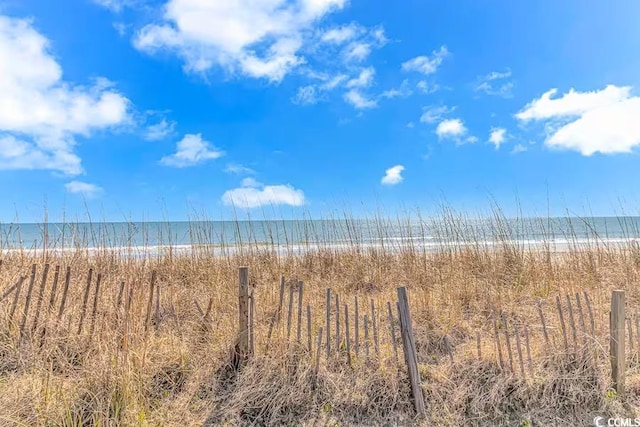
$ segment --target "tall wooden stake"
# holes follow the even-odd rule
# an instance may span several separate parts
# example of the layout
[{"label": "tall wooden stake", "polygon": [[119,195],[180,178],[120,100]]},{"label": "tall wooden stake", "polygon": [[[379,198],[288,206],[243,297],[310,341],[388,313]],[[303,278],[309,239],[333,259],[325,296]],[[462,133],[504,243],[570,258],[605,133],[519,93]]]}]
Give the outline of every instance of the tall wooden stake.
[{"label": "tall wooden stake", "polygon": [[302,330],[302,324],[303,304],[302,305],[303,298],[303,291],[304,285],[302,281],[298,281],[298,311],[297,338],[297,342],[301,344]]},{"label": "tall wooden stake", "polygon": [[405,287],[397,287],[398,300],[398,304],[400,311],[401,334],[402,338],[405,357],[409,373],[409,377],[411,385],[415,408],[419,416],[424,416],[426,412],[423,393],[420,383],[420,376],[418,368],[418,363],[410,313],[407,292]]},{"label": "tall wooden stake", "polygon": [[613,387],[620,396],[624,393],[624,387],[626,360],[625,355],[625,293],[621,290],[614,290],[612,293],[610,319],[610,358],[612,370],[612,375]]},{"label": "tall wooden stake", "polygon": [[330,313],[331,307],[331,289],[327,287],[326,292],[326,355],[329,359],[331,352],[331,346],[330,329],[331,323],[330,325],[331,317]]},{"label": "tall wooden stake", "polygon": [[153,270],[152,273],[150,285],[146,316],[145,321],[145,333],[147,332],[150,324],[151,318],[151,314],[153,310],[153,300],[155,292],[156,278],[157,274],[155,270]]},{"label": "tall wooden stake", "polygon": [[354,348],[356,356],[357,357],[359,357],[359,346],[360,342],[359,337],[359,312],[358,297],[356,294],[355,298],[354,311],[354,336],[355,334],[354,341]]},{"label": "tall wooden stake", "polygon": [[249,271],[247,267],[239,267],[239,321],[238,344],[238,353],[241,363],[245,363],[250,354],[249,331]]},{"label": "tall wooden stake", "polygon": [[344,304],[345,326],[346,349],[347,355],[347,361],[349,366],[351,366],[350,339],[349,320],[348,305]]}]

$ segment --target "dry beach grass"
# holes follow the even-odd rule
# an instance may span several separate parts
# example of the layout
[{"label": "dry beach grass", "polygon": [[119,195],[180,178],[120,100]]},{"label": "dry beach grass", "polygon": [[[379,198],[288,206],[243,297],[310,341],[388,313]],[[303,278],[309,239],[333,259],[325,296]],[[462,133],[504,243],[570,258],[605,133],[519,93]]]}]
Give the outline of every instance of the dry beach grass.
[{"label": "dry beach grass", "polygon": [[[85,247],[66,251],[5,251],[0,268],[0,295],[26,275],[12,318],[14,292],[0,302],[0,425],[78,426],[83,425],[508,425],[589,425],[595,416],[636,416],[640,402],[640,362],[637,339],[628,351],[627,394],[620,397],[610,390],[608,351],[608,317],[611,289],[627,291],[627,309],[631,320],[640,309],[640,248],[630,240],[612,246],[599,240],[571,242],[560,252],[546,246],[530,248],[514,243],[505,221],[496,215],[492,237],[498,243],[486,246],[467,229],[459,229],[460,240],[425,251],[409,242],[401,246],[369,247],[354,240],[346,247],[317,246],[300,253],[275,251],[271,246],[246,242],[241,251],[214,256],[203,245],[178,255],[170,251],[139,257],[128,256],[126,250],[87,252]],[[416,419],[404,362],[396,363],[390,337],[386,303],[396,301],[396,286],[408,287],[427,415],[426,419]],[[238,269],[248,265],[255,296],[255,355],[243,369],[235,369],[231,355],[237,333]],[[531,365],[525,360],[525,376],[520,373],[516,359],[514,373],[498,364],[491,313],[504,313],[513,325],[526,326],[530,336]],[[586,334],[579,328],[577,342],[564,349],[554,298],[586,291],[590,295],[596,334]],[[360,354],[348,366],[345,352],[343,303],[349,304],[352,342],[354,297],[360,300],[360,328],[372,298],[378,314],[379,356],[371,339],[367,358],[361,331]],[[316,377],[315,371],[317,333],[325,324],[326,287],[340,296],[343,339],[340,350],[327,359],[323,348]],[[287,340],[288,288],[299,280],[304,282],[304,306],[310,305],[313,352],[308,352],[305,322],[300,345],[296,343],[297,305],[293,311],[291,339]],[[269,340],[269,331],[278,304],[281,275],[286,278],[285,309]],[[23,322],[32,263],[37,266],[28,315]],[[458,227],[459,221],[447,212],[437,220],[441,229]],[[71,272],[65,308],[58,318],[67,266]],[[544,340],[537,304],[541,300],[551,343]],[[156,271],[158,295],[149,296],[152,271]],[[47,283],[40,294],[44,264],[50,265]],[[60,267],[57,290],[51,298],[56,265]],[[93,286],[86,294],[88,269],[93,270]],[[482,358],[478,358],[476,337],[479,333]],[[100,273],[100,289],[96,300],[95,281]]]}]

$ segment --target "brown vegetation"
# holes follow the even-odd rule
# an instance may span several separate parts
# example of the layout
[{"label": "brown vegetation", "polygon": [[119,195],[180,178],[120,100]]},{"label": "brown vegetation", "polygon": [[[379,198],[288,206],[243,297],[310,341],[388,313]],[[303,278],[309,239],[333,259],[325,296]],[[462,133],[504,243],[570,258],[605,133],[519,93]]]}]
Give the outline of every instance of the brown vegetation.
[{"label": "brown vegetation", "polygon": [[[596,242],[556,252],[548,248],[528,249],[504,238],[499,245],[455,244],[424,251],[409,244],[399,247],[367,247],[354,243],[348,248],[319,247],[300,254],[278,254],[272,247],[247,244],[241,253],[213,256],[200,248],[179,256],[171,252],[139,258],[127,256],[126,251],[6,252],[0,266],[0,296],[20,282],[0,303],[0,425],[102,426],[129,425],[499,425],[590,425],[595,415],[635,417],[640,399],[640,342],[633,336],[633,347],[628,350],[627,395],[618,397],[610,389],[607,334],[610,290],[619,288],[627,291],[627,308],[632,320],[640,307],[640,250],[631,242],[614,246]],[[416,420],[400,345],[400,363],[395,362],[387,311],[387,301],[395,307],[397,285],[408,289],[428,419]],[[255,297],[255,356],[240,370],[232,357],[237,330],[238,266],[248,266]],[[596,334],[585,333],[575,305],[576,343],[569,332],[569,348],[565,350],[554,299],[586,291],[590,295]],[[492,314],[498,313],[530,335],[531,365],[522,347],[525,375],[519,371],[515,341],[511,342],[514,372],[509,369],[507,353],[501,370],[496,351]],[[325,324],[326,288],[339,295],[343,346],[328,359],[322,350],[317,375],[315,371],[317,334]],[[344,343],[344,303],[353,315],[355,295],[359,296],[360,328],[373,300],[376,308],[379,355],[374,350],[373,332],[369,332],[369,357],[365,356],[364,333],[361,329],[359,357],[354,354],[354,317],[351,321],[351,366],[347,362]],[[289,343],[286,331],[289,287],[304,281],[304,307],[310,306],[313,351],[309,354],[305,311],[300,345],[296,344],[298,308],[294,303]],[[277,317],[281,275],[286,277],[283,312]],[[546,343],[537,306],[540,301],[550,341]],[[42,285],[44,265],[49,264],[48,280]],[[268,338],[272,319],[279,321]],[[334,320],[337,308],[332,300],[331,315]],[[31,264],[36,264],[36,276],[31,276]],[[31,310],[25,313],[28,292]],[[478,332],[482,357],[478,359]],[[152,291],[152,270],[157,273]],[[580,309],[587,316],[584,298]]]}]

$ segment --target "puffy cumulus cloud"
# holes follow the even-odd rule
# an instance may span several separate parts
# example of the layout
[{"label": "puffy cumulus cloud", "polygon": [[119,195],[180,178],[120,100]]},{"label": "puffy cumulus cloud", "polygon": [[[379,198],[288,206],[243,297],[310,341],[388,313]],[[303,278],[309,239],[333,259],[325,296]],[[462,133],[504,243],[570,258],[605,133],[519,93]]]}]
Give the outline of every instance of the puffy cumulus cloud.
[{"label": "puffy cumulus cloud", "polygon": [[[138,49],[151,53],[160,50],[170,50],[183,58],[187,70],[205,72],[216,66],[251,77],[280,81],[295,67],[305,62],[301,49],[311,41],[316,42],[312,31],[321,19],[345,6],[346,0],[170,0],[163,6],[164,13],[161,21],[144,27],[135,35],[134,44]],[[348,29],[325,35],[326,41],[347,41],[351,36]]]},{"label": "puffy cumulus cloud", "polygon": [[252,178],[245,178],[242,182],[240,187],[226,191],[222,196],[222,200],[225,205],[246,209],[257,208],[269,205],[273,206],[278,205],[301,206],[305,203],[305,199],[304,192],[289,185],[265,185]]},{"label": "puffy cumulus cloud", "polygon": [[187,134],[177,144],[175,153],[164,157],[160,160],[160,164],[171,167],[182,168],[196,165],[204,162],[222,157],[224,152],[216,148],[209,142],[203,139],[201,134]]},{"label": "puffy cumulus cloud", "polygon": [[65,184],[65,188],[69,193],[78,194],[88,198],[92,198],[97,196],[104,192],[102,188],[94,184],[74,180]]},{"label": "puffy cumulus cloud", "polygon": [[466,134],[467,130],[463,122],[459,119],[448,119],[440,122],[436,129],[436,134],[441,138],[457,138],[462,136]]},{"label": "puffy cumulus cloud", "polygon": [[599,152],[604,154],[623,153],[631,152],[640,142],[640,97],[631,95],[631,87],[608,85],[604,89],[588,92],[580,92],[573,89],[559,97],[557,89],[552,89],[532,101],[516,114],[516,118],[523,122],[539,121],[544,123],[548,133],[545,145],[552,148],[574,150],[586,156]]},{"label": "puffy cumulus cloud", "polygon": [[496,150],[505,142],[507,137],[507,133],[506,129],[502,128],[493,128],[490,133],[489,140],[489,142],[493,144],[495,146]]},{"label": "puffy cumulus cloud", "polygon": [[454,119],[450,119],[442,120],[438,125],[435,132],[440,139],[448,139],[454,141],[457,145],[466,144],[472,144],[478,141],[478,137],[469,134],[468,130],[462,121],[462,120],[456,118]]},{"label": "puffy cumulus cloud", "polygon": [[37,31],[30,20],[12,18],[0,15],[0,169],[43,169],[56,171],[68,175],[77,175],[83,172],[81,161],[75,150],[77,136],[87,137],[96,131],[111,128],[128,123],[130,119],[129,110],[130,102],[113,88],[112,84],[105,79],[99,78],[90,86],[80,86],[63,80],[63,69],[49,52],[50,41]]},{"label": "puffy cumulus cloud", "polygon": [[[264,79],[277,84],[294,71],[302,82],[296,93],[291,95],[291,102],[300,105],[312,105],[329,98],[329,92],[340,91],[344,100],[354,106],[371,105],[363,94],[352,89],[371,85],[375,72],[365,64],[373,51],[384,46],[388,41],[382,27],[364,27],[355,21],[341,26],[322,26],[327,17],[343,10],[349,2],[342,0],[164,0],[163,13],[156,21],[137,30],[132,40],[136,48],[149,54],[160,52],[176,55],[183,61],[185,71],[205,75],[219,69],[228,75]],[[117,0],[95,0],[110,3]]]},{"label": "puffy cumulus cloud", "polygon": [[402,65],[402,70],[409,72],[418,72],[426,75],[435,73],[438,69],[444,60],[449,54],[447,47],[442,45],[438,51],[433,51],[431,56],[418,56],[406,61]]},{"label": "puffy cumulus cloud", "polygon": [[385,174],[381,180],[382,185],[397,185],[403,181],[402,173],[406,168],[402,165],[397,165],[385,170]]}]

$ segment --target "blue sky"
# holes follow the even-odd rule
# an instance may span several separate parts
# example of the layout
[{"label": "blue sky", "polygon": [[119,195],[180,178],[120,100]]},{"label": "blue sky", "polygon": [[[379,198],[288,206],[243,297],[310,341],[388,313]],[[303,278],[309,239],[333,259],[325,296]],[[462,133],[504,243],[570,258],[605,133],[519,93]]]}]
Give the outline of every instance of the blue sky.
[{"label": "blue sky", "polygon": [[376,2],[357,0],[56,0],[0,0],[0,181],[3,186],[0,221],[39,221],[46,207],[51,219],[84,218],[87,211],[97,220],[185,219],[196,210],[214,218],[274,215],[278,217],[325,216],[330,212],[348,210],[357,217],[379,210],[391,214],[417,207],[428,213],[444,200],[457,209],[475,212],[495,201],[509,214],[516,214],[519,204],[526,214],[563,214],[566,209],[579,214],[637,213],[640,133],[640,2],[634,1],[424,1]]}]

